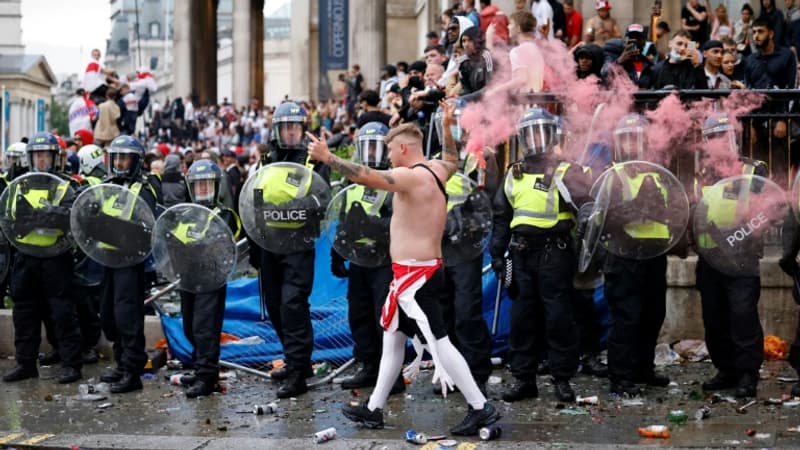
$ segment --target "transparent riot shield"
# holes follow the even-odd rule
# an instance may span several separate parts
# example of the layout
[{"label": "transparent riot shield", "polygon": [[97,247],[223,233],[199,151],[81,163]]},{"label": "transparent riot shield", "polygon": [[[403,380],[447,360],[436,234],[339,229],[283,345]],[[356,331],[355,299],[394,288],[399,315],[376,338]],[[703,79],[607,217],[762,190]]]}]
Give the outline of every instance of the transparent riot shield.
[{"label": "transparent riot shield", "polygon": [[195,204],[186,203],[172,206],[161,214],[155,224],[152,236],[152,244],[155,267],[163,276],[172,282],[178,282],[179,289],[195,293],[211,292],[223,286],[234,271],[237,261],[237,250],[233,235],[227,223],[218,215],[208,208]]},{"label": "transparent riot shield", "polygon": [[591,261],[593,254],[599,246],[617,256],[637,260],[649,259],[665,254],[677,244],[684,234],[689,218],[689,207],[688,198],[682,185],[674,175],[662,166],[645,161],[632,161],[612,166],[599,177],[592,189],[595,204],[585,231],[579,261],[579,270],[585,270]]},{"label": "transparent riot shield", "polygon": [[241,191],[239,202],[239,211],[243,226],[249,237],[265,250],[280,254],[286,254],[313,249],[315,240],[320,236],[322,218],[331,198],[330,187],[321,176],[309,168],[295,163],[280,162],[268,165],[260,169],[248,178]]},{"label": "transparent riot shield", "polygon": [[492,214],[491,201],[485,192],[476,188],[476,184],[465,175],[457,173],[448,180],[446,189],[448,194],[447,217],[442,247],[443,261],[445,265],[449,267],[473,260],[481,255],[488,244],[493,219]]},{"label": "transparent riot shield", "polygon": [[775,183],[768,179],[754,175],[736,175],[722,180],[711,186],[702,188],[702,196],[695,209],[693,234],[696,250],[702,259],[719,271],[730,276],[757,276],[759,272],[759,260],[763,253],[763,236],[775,227],[779,227],[786,218],[791,218],[789,201],[783,190]]},{"label": "transparent riot shield", "polygon": [[70,228],[70,205],[74,198],[74,192],[70,186],[69,181],[48,173],[29,173],[16,179],[5,189],[0,197],[0,226],[9,243],[22,253],[35,257],[46,258],[59,255],[69,250],[73,244]]},{"label": "transparent riot shield", "polygon": [[144,262],[151,250],[151,235],[155,221],[153,212],[147,203],[135,193],[122,186],[111,184],[99,184],[88,189],[79,195],[74,204],[70,219],[73,234],[78,247],[91,259],[107,267],[116,268],[128,267]]},{"label": "transparent riot shield", "polygon": [[329,204],[326,214],[325,227],[325,232],[331,241],[335,251],[345,259],[362,267],[380,267],[390,263],[389,246],[389,227],[390,217],[381,215],[381,209],[390,202],[391,197],[388,192],[374,189],[359,185],[350,185],[338,193]]}]

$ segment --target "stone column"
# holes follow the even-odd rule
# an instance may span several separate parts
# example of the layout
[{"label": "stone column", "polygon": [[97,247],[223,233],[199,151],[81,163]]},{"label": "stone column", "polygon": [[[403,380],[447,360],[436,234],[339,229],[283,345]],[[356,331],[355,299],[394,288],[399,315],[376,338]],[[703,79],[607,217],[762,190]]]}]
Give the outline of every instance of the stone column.
[{"label": "stone column", "polygon": [[264,99],[264,16],[263,12],[264,4],[264,0],[251,0],[250,29],[251,33],[250,44],[250,61],[249,65],[250,79],[250,97],[256,98],[262,106]]},{"label": "stone column", "polygon": [[291,18],[290,25],[291,29],[290,50],[291,86],[290,99],[298,101],[303,100],[308,100],[310,97],[310,82],[311,78],[310,69],[311,65],[309,60],[310,56],[310,7],[309,0],[293,0],[291,3]]},{"label": "stone column", "polygon": [[237,108],[248,105],[251,96],[250,69],[251,47],[251,23],[250,19],[251,9],[251,0],[233,0],[233,22],[232,26],[233,36],[232,79],[232,101]]},{"label": "stone column", "polygon": [[365,86],[369,89],[375,88],[380,76],[381,68],[386,65],[386,0],[350,0],[349,5],[350,20],[349,24],[350,44],[349,60],[350,65],[359,64],[361,68],[361,72],[365,80]]},{"label": "stone column", "polygon": [[192,77],[191,32],[191,23],[192,19],[191,8],[192,0],[175,0],[174,7],[174,14],[173,47],[172,51],[173,55],[172,71],[174,79],[173,86],[173,96],[182,96],[192,91],[193,86]]}]

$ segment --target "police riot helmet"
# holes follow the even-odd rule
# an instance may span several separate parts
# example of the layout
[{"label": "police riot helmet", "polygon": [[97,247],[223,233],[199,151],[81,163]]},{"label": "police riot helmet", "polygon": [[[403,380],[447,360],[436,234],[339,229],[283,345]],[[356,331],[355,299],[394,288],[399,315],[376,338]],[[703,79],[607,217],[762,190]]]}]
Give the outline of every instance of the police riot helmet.
[{"label": "police riot helmet", "polygon": [[209,160],[198,160],[193,163],[188,170],[185,177],[190,197],[193,203],[212,208],[218,203],[220,184],[222,176],[222,171],[216,164]]},{"label": "police riot helmet", "polygon": [[726,112],[714,112],[704,122],[702,133],[704,142],[708,143],[717,139],[724,139],[732,153],[739,154],[739,147],[737,143],[735,120],[730,117]]},{"label": "police riot helmet", "polygon": [[647,119],[641,115],[636,113],[624,115],[619,121],[614,131],[614,161],[621,162],[637,160],[645,160],[646,132],[648,125]]},{"label": "police riot helmet", "polygon": [[[460,120],[462,115],[463,110],[467,103],[462,99],[458,98],[454,98],[446,100],[448,104],[455,104],[456,108],[454,112],[453,122],[450,126],[451,135],[455,144],[458,146],[463,143],[464,133]],[[442,146],[444,144],[443,123],[442,123],[444,114],[441,106],[439,106],[433,116],[434,125],[439,142]]]},{"label": "police riot helmet", "polygon": [[525,111],[520,118],[517,125],[519,149],[524,156],[530,156],[542,154],[550,152],[559,141],[560,133],[560,127],[556,116],[541,107],[532,107]]},{"label": "police riot helmet", "polygon": [[145,149],[137,139],[127,135],[122,135],[112,140],[107,150],[109,163],[108,172],[111,177],[129,180],[134,180],[140,176],[145,153]]},{"label": "police riot helmet", "polygon": [[273,115],[272,135],[281,149],[293,149],[300,150],[304,149],[303,141],[304,143],[303,135],[306,129],[307,117],[307,113],[303,107],[293,102],[284,102],[277,107]]},{"label": "police riot helmet", "polygon": [[387,126],[380,122],[373,121],[366,124],[360,128],[357,135],[355,144],[358,157],[361,163],[371,168],[378,169],[384,169],[388,168],[388,150],[384,139],[389,130]]},{"label": "police riot helmet", "polygon": [[3,155],[3,166],[10,172],[17,172],[29,166],[26,154],[26,144],[22,142],[16,142],[8,146]]},{"label": "police riot helmet", "polygon": [[107,170],[105,164],[105,151],[99,146],[92,144],[82,146],[77,154],[80,166],[79,173],[84,176],[90,176],[96,169],[106,174]]},{"label": "police riot helmet", "polygon": [[61,171],[63,166],[63,160],[61,157],[61,147],[57,138],[52,133],[46,132],[38,132],[31,137],[27,145],[26,152],[30,171],[35,172],[40,172],[57,173]]}]

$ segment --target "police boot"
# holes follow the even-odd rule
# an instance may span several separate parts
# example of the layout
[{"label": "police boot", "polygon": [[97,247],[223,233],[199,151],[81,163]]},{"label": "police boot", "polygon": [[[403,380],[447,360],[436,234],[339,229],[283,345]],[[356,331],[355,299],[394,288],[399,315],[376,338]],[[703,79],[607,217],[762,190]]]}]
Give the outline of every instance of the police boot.
[{"label": "police boot", "polygon": [[514,384],[502,394],[502,399],[507,402],[513,402],[522,400],[526,398],[534,398],[538,397],[538,387],[535,379],[529,380],[515,379]]},{"label": "police boot", "polygon": [[280,399],[294,397],[305,393],[309,390],[305,380],[304,374],[298,371],[290,371],[287,377],[277,391],[277,397]]},{"label": "police boot", "polygon": [[63,367],[59,373],[57,380],[58,384],[66,384],[74,382],[80,380],[82,377],[81,371],[73,367]]},{"label": "police boot", "polygon": [[758,376],[750,373],[746,373],[741,376],[737,385],[736,390],[735,397],[740,398],[755,397],[757,392]]},{"label": "police boot", "polygon": [[582,369],[581,369],[584,374],[590,375],[601,378],[606,378],[608,375],[608,369],[607,365],[602,363],[596,355],[585,355],[581,362]]},{"label": "police boot", "polygon": [[561,402],[570,402],[570,403],[575,401],[575,393],[570,384],[568,379],[553,379],[554,389],[555,395],[557,399]]},{"label": "police boot", "polygon": [[122,370],[117,367],[113,368],[107,369],[101,374],[100,379],[101,382],[110,383],[114,383],[119,382],[122,378],[124,374]]},{"label": "police boot", "polygon": [[376,386],[375,385],[377,381],[378,373],[377,368],[364,364],[359,369],[354,375],[342,381],[341,386],[344,389],[351,389]]},{"label": "police boot", "polygon": [[186,394],[187,398],[195,398],[201,396],[206,396],[210,395],[217,390],[216,387],[216,383],[211,382],[207,380],[196,379],[194,383],[187,389]]},{"label": "police boot", "polygon": [[24,380],[30,378],[38,378],[38,371],[35,365],[31,366],[17,365],[15,368],[8,372],[3,376],[3,382],[14,382]]},{"label": "police boot", "polygon": [[128,372],[125,372],[124,374],[118,382],[114,383],[110,386],[110,393],[125,393],[143,389],[143,385],[139,376]]},{"label": "police boot", "polygon": [[736,387],[738,383],[736,375],[728,372],[719,371],[714,377],[702,384],[702,389],[705,391],[712,391],[730,389]]},{"label": "police boot", "polygon": [[634,377],[634,383],[645,384],[649,386],[661,387],[665,387],[669,385],[670,379],[666,376],[658,374],[654,372],[648,372],[650,373],[641,374]]},{"label": "police boot", "polygon": [[99,356],[95,348],[90,348],[81,353],[81,354],[83,364],[96,364],[99,360]]},{"label": "police boot", "polygon": [[632,381],[624,379],[620,379],[618,380],[611,380],[610,385],[610,392],[620,396],[627,395],[632,397],[640,394],[640,390]]},{"label": "police boot", "polygon": [[[271,372],[270,373],[270,379],[277,381],[282,381],[286,380],[291,371],[286,365],[282,367],[277,369]],[[313,376],[313,371],[310,366],[305,370],[304,377],[309,378]]]}]

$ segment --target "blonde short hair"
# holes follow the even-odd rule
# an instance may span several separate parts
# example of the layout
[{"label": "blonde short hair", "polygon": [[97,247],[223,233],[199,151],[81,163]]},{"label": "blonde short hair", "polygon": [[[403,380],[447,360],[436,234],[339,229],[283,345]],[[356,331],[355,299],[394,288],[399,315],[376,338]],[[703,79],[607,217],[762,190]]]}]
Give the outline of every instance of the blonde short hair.
[{"label": "blonde short hair", "polygon": [[384,139],[386,145],[388,146],[391,142],[391,141],[400,136],[408,137],[415,140],[421,147],[423,139],[423,134],[419,128],[414,123],[405,123],[390,130]]}]

